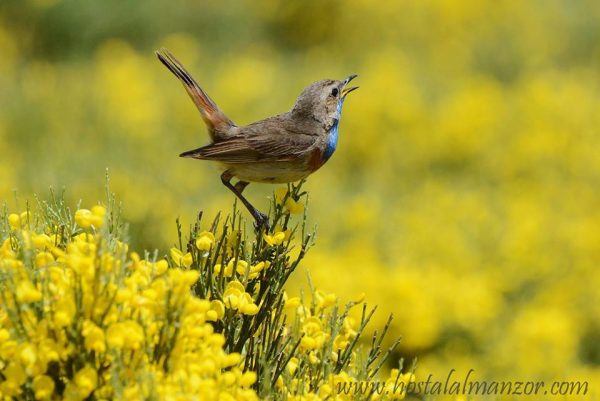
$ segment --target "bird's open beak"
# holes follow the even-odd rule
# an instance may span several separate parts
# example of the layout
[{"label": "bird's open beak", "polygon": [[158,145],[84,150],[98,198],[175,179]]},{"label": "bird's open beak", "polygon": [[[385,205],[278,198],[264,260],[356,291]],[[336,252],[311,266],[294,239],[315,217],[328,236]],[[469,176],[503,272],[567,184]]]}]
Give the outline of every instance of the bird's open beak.
[{"label": "bird's open beak", "polygon": [[352,80],[358,76],[359,75],[353,74],[346,78],[343,82],[342,95],[340,96],[344,99],[346,95],[355,90],[359,88],[357,87],[347,87],[348,83]]}]

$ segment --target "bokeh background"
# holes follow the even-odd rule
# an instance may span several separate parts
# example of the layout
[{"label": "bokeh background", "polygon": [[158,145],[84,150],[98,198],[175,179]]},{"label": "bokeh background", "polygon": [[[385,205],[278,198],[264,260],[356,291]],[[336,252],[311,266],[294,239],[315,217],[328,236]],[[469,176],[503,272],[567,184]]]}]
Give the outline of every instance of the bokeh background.
[{"label": "bokeh background", "polygon": [[[176,157],[182,151],[207,143],[207,134],[198,113],[178,82],[153,56],[154,48],[169,47],[235,123],[244,124],[289,109],[303,87],[318,79],[359,74],[359,88],[345,103],[338,149],[333,158],[308,181],[310,222],[318,225],[318,242],[304,266],[319,287],[336,293],[345,301],[365,292],[370,303],[380,304],[375,326],[381,326],[390,312],[395,314],[393,333],[403,337],[400,355],[419,358],[417,375],[425,379],[429,371],[444,378],[452,367],[462,374],[474,367],[479,378],[590,380],[592,391],[600,382],[600,7],[599,1],[536,0],[408,0],[381,2],[367,0],[241,1],[1,0],[0,15],[0,199],[17,211],[36,194],[46,198],[49,187],[66,188],[67,199],[89,205],[105,200],[105,170],[109,169],[111,189],[122,202],[136,248],[165,250],[176,241],[175,217],[187,225],[201,209],[209,216],[229,210],[234,196],[222,186],[214,166]],[[266,209],[273,187],[253,184],[247,192],[258,208]],[[296,286],[306,283],[302,272]]]}]

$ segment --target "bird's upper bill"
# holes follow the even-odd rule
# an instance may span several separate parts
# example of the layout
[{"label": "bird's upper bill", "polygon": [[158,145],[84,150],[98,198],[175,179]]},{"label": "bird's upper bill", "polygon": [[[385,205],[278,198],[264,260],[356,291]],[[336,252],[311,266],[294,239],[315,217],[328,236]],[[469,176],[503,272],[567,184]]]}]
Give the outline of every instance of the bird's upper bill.
[{"label": "bird's upper bill", "polygon": [[355,90],[359,88],[357,87],[348,87],[348,83],[352,80],[358,76],[359,75],[353,74],[343,80],[343,85],[341,93],[341,97],[342,99],[346,97],[346,95]]}]

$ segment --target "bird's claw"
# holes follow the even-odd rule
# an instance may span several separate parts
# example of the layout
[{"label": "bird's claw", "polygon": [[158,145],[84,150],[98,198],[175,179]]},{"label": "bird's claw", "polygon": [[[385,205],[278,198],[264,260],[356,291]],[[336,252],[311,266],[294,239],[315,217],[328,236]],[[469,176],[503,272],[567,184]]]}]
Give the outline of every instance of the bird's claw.
[{"label": "bird's claw", "polygon": [[255,227],[258,231],[259,230],[264,227],[267,232],[271,229],[270,228],[268,216],[258,211],[257,210],[255,216],[254,214],[255,222]]}]

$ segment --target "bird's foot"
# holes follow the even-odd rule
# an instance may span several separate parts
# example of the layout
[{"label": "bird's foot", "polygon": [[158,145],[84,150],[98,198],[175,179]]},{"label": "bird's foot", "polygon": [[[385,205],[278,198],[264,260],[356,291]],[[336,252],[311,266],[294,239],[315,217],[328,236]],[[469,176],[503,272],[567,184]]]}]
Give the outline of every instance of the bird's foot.
[{"label": "bird's foot", "polygon": [[262,213],[257,210],[256,209],[254,214],[253,212],[253,216],[255,220],[255,227],[258,231],[259,230],[264,227],[267,232],[271,229],[270,228],[268,216]]}]

